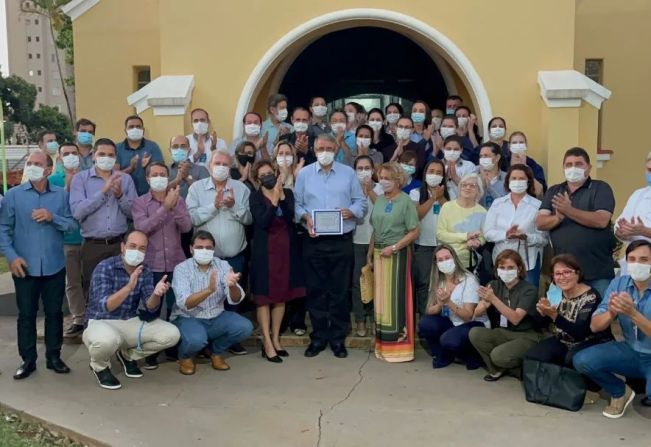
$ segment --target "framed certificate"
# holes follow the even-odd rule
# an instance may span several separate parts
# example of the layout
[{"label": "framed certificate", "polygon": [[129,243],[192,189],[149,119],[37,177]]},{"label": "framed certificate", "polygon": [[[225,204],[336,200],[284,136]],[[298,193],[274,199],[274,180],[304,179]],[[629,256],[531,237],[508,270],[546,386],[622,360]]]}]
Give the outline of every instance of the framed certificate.
[{"label": "framed certificate", "polygon": [[341,210],[313,210],[312,214],[313,228],[316,235],[339,235],[343,234],[343,218]]}]

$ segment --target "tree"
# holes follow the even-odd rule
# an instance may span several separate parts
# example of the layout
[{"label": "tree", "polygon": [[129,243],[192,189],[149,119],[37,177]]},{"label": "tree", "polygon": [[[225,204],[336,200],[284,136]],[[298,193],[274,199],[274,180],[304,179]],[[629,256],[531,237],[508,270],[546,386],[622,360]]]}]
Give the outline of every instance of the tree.
[{"label": "tree", "polygon": [[[65,63],[69,65],[74,65],[74,58],[73,35],[72,22],[69,16],[64,16],[64,22],[62,27],[58,31],[56,45],[58,48],[64,51]],[[74,87],[74,75],[65,79],[66,84],[70,87]]]},{"label": "tree", "polygon": [[[58,33],[65,28],[68,17],[63,12],[61,8],[71,0],[32,0],[31,4],[26,2],[21,2],[21,11],[28,13],[37,14],[47,19],[52,40],[59,48],[59,43],[55,31]],[[66,79],[64,75],[59,53],[58,51],[54,51],[58,71],[60,76],[62,91],[63,91],[70,119],[74,121],[74,115],[66,87]],[[72,45],[72,38],[70,33],[70,45]],[[65,40],[61,40],[63,46],[66,43]]]},{"label": "tree", "polygon": [[16,123],[22,123],[27,125],[30,122],[34,107],[37,94],[36,87],[18,76],[14,75],[5,78],[0,77],[0,98],[2,102],[3,113],[6,120]]},{"label": "tree", "polygon": [[30,138],[31,141],[36,141],[38,133],[43,130],[48,130],[52,131],[56,134],[58,141],[63,142],[72,141],[72,128],[70,120],[56,108],[44,104],[40,104],[38,109],[32,114],[32,118],[28,126]]}]

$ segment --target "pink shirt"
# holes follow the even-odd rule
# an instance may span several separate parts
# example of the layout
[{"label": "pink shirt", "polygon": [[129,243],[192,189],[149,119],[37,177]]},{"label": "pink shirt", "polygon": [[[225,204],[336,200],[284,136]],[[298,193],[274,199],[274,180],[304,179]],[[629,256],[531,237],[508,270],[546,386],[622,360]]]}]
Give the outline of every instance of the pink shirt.
[{"label": "pink shirt", "polygon": [[162,203],[155,200],[150,192],[133,200],[132,211],[135,229],[142,231],[148,236],[149,240],[144,264],[154,272],[173,272],[175,266],[186,259],[181,243],[181,233],[188,232],[192,227],[191,218],[184,200],[180,196],[174,209],[168,210]]}]

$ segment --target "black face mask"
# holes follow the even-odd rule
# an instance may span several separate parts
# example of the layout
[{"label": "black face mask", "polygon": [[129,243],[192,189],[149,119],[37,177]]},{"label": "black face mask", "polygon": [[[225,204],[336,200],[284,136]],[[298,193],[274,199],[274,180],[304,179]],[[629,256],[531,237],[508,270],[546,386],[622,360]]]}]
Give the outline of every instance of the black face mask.
[{"label": "black face mask", "polygon": [[238,156],[237,154],[237,159],[240,165],[245,167],[247,163],[253,164],[254,160],[255,162],[255,157],[253,156],[248,155],[244,154],[239,154]]},{"label": "black face mask", "polygon": [[276,176],[273,174],[267,174],[265,175],[260,177],[260,182],[262,186],[268,189],[272,189],[275,187],[276,183]]}]

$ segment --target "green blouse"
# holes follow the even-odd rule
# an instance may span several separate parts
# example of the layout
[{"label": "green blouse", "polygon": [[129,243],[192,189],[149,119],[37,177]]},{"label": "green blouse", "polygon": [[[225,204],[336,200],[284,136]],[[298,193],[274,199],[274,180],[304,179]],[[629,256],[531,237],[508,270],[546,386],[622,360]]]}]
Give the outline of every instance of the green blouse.
[{"label": "green blouse", "polygon": [[400,194],[390,201],[384,196],[378,196],[371,212],[371,222],[374,232],[374,242],[376,246],[383,247],[394,245],[402,239],[406,233],[418,227],[419,221],[416,207],[413,201],[404,192],[400,192]]}]

